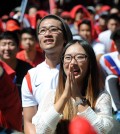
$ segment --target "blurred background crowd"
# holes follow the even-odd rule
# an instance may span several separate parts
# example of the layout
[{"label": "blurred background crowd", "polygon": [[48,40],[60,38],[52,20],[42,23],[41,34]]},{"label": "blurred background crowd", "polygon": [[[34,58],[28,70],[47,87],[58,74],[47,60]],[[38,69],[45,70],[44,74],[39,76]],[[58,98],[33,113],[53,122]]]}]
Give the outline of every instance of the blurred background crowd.
[{"label": "blurred background crowd", "polygon": [[[22,11],[21,6],[22,0],[11,0],[13,1],[6,0],[2,0],[0,6],[0,60],[6,64],[11,67],[12,70],[16,72],[17,78],[16,83],[19,91],[20,99],[21,97],[21,86],[22,80],[26,73],[30,68],[34,67],[43,61],[44,61],[44,53],[41,49],[38,42],[36,33],[37,25],[42,18],[47,15],[51,13],[59,16],[63,18],[69,26],[73,34],[73,38],[78,39],[83,38],[87,40],[92,46],[95,52],[98,63],[100,66],[101,72],[105,86],[106,81],[106,77],[111,74],[112,74],[120,78],[120,71],[116,72],[115,70],[111,69],[111,62],[106,59],[106,55],[110,55],[113,59],[115,63],[114,66],[115,68],[117,65],[118,70],[120,70],[120,38],[120,0],[63,0],[31,0],[27,1],[27,3],[23,17],[21,19]],[[109,92],[112,98],[113,111],[113,115],[115,115],[115,119],[120,122],[120,97],[119,82],[117,82],[118,86],[115,90],[116,94],[110,90],[109,86],[107,86]],[[11,53],[12,57],[8,60],[4,53],[4,49],[8,49]],[[12,39],[12,41],[9,48],[5,47],[5,43],[3,39]],[[14,48],[12,43],[16,44]],[[116,55],[119,55],[117,59]],[[16,63],[16,59],[18,60]],[[6,65],[5,66],[7,69]]]}]

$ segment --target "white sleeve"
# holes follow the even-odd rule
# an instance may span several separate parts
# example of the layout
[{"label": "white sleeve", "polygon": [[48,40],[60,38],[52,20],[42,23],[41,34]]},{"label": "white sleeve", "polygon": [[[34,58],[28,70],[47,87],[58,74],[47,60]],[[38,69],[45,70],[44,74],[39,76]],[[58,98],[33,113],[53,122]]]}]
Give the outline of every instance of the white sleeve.
[{"label": "white sleeve", "polygon": [[33,95],[30,91],[28,87],[28,86],[25,76],[22,83],[21,93],[22,91],[22,106],[25,107],[34,106],[38,105]]},{"label": "white sleeve", "polygon": [[98,37],[99,41],[103,43],[103,32],[99,34]]},{"label": "white sleeve", "polygon": [[105,54],[105,45],[101,43],[97,43],[93,45],[93,49],[96,55],[101,54]]},{"label": "white sleeve", "polygon": [[62,116],[63,115],[61,115],[55,110],[54,106],[51,106],[47,111],[42,113],[38,113],[33,117],[32,122],[35,126],[36,130],[36,133],[39,134],[54,134],[56,129],[56,127],[59,121],[61,120]]},{"label": "white sleeve", "polygon": [[94,111],[91,107],[88,107],[85,111],[80,113],[79,111],[78,115],[81,116],[83,116],[90,121],[90,122],[94,127],[97,130],[98,134],[106,134],[112,129],[113,125],[112,110],[111,98],[110,97],[108,93],[104,93],[98,98],[95,109]]}]

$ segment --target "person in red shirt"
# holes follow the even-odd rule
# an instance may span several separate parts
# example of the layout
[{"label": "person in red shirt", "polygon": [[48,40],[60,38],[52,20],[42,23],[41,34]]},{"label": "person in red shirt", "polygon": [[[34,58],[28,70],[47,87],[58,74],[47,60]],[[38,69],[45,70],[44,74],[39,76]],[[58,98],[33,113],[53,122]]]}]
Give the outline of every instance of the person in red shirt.
[{"label": "person in red shirt", "polygon": [[29,63],[30,64],[34,67],[43,61],[44,61],[44,54],[43,52],[36,49],[36,46],[37,42],[35,34],[35,30],[31,28],[24,28],[21,32],[21,43],[23,50],[17,53],[16,57],[19,59]]},{"label": "person in red shirt", "polygon": [[0,126],[6,128],[13,130],[22,131],[22,107],[21,102],[19,96],[18,90],[16,86],[13,81],[14,81],[15,71],[10,68],[7,64],[1,61],[0,62]]},{"label": "person in red shirt", "polygon": [[16,58],[16,55],[18,51],[19,47],[19,39],[17,33],[12,31],[5,31],[7,32],[2,32],[4,33],[0,34],[0,60],[4,62],[15,71],[16,75],[15,73],[15,77],[14,81],[18,89],[20,98],[21,98],[21,87],[22,81],[28,70],[32,68],[32,66],[28,63]]}]

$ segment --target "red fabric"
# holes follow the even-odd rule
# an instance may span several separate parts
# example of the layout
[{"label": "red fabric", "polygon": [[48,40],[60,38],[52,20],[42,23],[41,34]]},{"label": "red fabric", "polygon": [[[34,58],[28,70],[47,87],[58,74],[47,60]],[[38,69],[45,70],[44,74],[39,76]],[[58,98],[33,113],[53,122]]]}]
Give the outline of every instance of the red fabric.
[{"label": "red fabric", "polygon": [[20,30],[20,26],[13,20],[8,20],[6,23],[6,31],[11,31]]},{"label": "red fabric", "polygon": [[29,19],[29,15],[28,14],[24,14],[24,16],[28,21]]},{"label": "red fabric", "polygon": [[2,20],[0,18],[0,33],[4,31],[3,25],[2,24]]},{"label": "red fabric", "polygon": [[14,79],[15,73],[15,71],[9,66],[4,62],[2,61],[0,61],[0,66],[1,66],[5,69],[7,74],[12,78],[10,79]]},{"label": "red fabric", "polygon": [[36,16],[29,16],[29,20],[31,27],[31,28],[35,29],[36,27]]},{"label": "red fabric", "polygon": [[[7,71],[6,69],[6,65],[2,62],[0,60],[0,67],[1,65],[4,69],[4,73],[2,77],[0,79],[0,126],[7,128],[16,130],[21,131],[22,131],[22,107],[19,95],[18,90],[16,86],[13,82],[13,78],[12,80],[13,74],[14,73],[13,70],[12,71],[10,67],[7,67]],[[10,77],[11,75],[12,73],[12,77]],[[7,73],[8,71],[9,73],[9,74]]]},{"label": "red fabric", "polygon": [[25,56],[25,50],[21,50],[23,51],[18,52],[16,56],[17,58],[26,62],[27,62],[34,67],[43,61],[44,61],[44,57],[42,52],[36,51],[36,56],[34,60],[35,61],[28,61]]},{"label": "red fabric", "polygon": [[82,117],[76,116],[78,117],[73,118],[70,123],[69,128],[69,134],[97,134],[97,133],[94,129],[92,125],[88,122],[88,120]]},{"label": "red fabric", "polygon": [[53,13],[53,9],[56,8],[57,5],[56,4],[55,0],[49,0],[50,13],[52,14]]},{"label": "red fabric", "polygon": [[42,18],[49,14],[49,13],[43,10],[38,10],[36,14],[37,17],[37,15],[41,18]]},{"label": "red fabric", "polygon": [[48,12],[47,12],[43,10],[38,10],[36,14],[37,15],[32,16],[26,15],[25,16],[28,20],[29,21],[32,28],[35,29],[36,27],[36,19],[38,18],[42,18],[46,16],[47,14],[48,16]]},{"label": "red fabric", "polygon": [[74,6],[70,12],[72,20],[73,19],[75,19],[76,14],[79,9],[82,9],[85,15],[83,16],[86,18],[90,18],[90,14],[89,13],[85,7],[81,5],[76,5],[78,6]]},{"label": "red fabric", "polygon": [[104,58],[105,65],[111,70],[112,73],[113,71],[113,74],[118,75],[117,71],[113,68],[111,66],[110,62]]},{"label": "red fabric", "polygon": [[117,49],[114,41],[111,42],[111,47],[110,52],[118,51],[117,50]]},{"label": "red fabric", "polygon": [[33,93],[32,90],[31,80],[30,75],[28,72],[25,76],[28,86],[30,92]]},{"label": "red fabric", "polygon": [[98,36],[102,31],[102,30],[99,25],[95,25],[94,27],[97,34]]},{"label": "red fabric", "polygon": [[60,16],[62,17],[66,17],[71,18],[70,12],[66,11],[63,11]]},{"label": "red fabric", "polygon": [[36,50],[40,52],[41,53],[43,53],[43,51],[40,46],[39,43],[36,43]]},{"label": "red fabric", "polygon": [[111,8],[111,7],[107,5],[103,5],[105,6],[102,6],[99,12],[99,14],[103,12],[109,11]]}]

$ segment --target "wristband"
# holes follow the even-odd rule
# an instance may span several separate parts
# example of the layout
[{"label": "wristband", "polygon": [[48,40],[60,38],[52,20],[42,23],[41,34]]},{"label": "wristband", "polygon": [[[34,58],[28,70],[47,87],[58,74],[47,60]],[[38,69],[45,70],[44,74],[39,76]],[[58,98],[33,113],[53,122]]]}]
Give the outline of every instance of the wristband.
[{"label": "wristband", "polygon": [[84,98],[80,99],[80,100],[75,102],[75,106],[81,105],[85,105],[88,104],[88,100],[85,98]]}]

